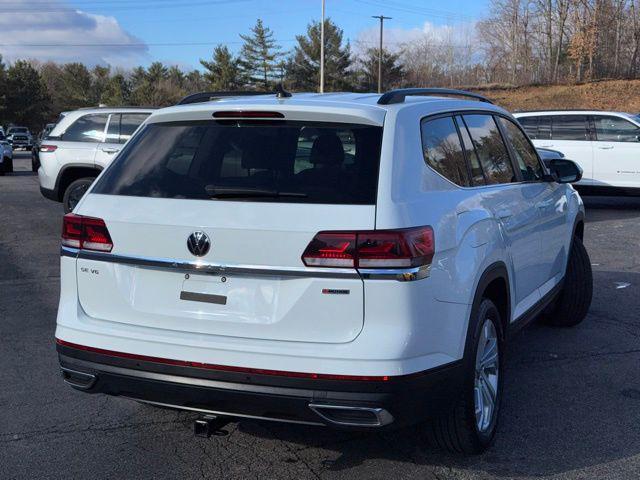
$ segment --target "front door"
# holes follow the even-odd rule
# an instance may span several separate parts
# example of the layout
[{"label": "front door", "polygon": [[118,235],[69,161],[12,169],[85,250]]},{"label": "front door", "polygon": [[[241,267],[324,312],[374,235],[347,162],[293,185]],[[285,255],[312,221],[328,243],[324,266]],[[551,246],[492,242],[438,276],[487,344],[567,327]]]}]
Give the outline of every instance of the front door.
[{"label": "front door", "polygon": [[626,119],[617,116],[593,115],[594,128],[596,137],[594,142],[594,185],[601,186],[609,186],[633,188],[640,188],[640,127]]}]

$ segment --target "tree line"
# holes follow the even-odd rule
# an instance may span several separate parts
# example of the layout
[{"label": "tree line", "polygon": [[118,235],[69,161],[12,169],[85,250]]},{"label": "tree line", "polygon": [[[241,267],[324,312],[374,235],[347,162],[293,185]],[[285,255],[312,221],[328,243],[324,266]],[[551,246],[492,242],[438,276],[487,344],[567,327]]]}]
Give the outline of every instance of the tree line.
[{"label": "tree line", "polygon": [[[637,78],[640,74],[640,0],[492,0],[489,16],[476,24],[428,30],[406,42],[388,45],[383,51],[383,89],[410,86],[474,86],[486,84],[507,84],[512,85],[581,82],[606,78]],[[158,62],[128,70],[97,66],[90,68],[80,63],[62,64],[21,60],[7,66],[0,60],[0,124],[17,123],[37,129],[63,111],[98,105],[127,105],[168,106],[191,93],[208,90],[272,90],[275,84],[281,83],[290,91],[317,91],[319,82],[320,40],[321,22],[310,22],[304,34],[297,35],[294,48],[286,52],[277,42],[273,31],[258,19],[249,32],[240,36],[243,43],[236,55],[223,44],[215,47],[210,58],[200,60],[201,69],[187,71]],[[375,91],[377,87],[378,49],[365,43],[357,45],[356,52],[336,24],[329,19],[325,20],[325,91]]]}]

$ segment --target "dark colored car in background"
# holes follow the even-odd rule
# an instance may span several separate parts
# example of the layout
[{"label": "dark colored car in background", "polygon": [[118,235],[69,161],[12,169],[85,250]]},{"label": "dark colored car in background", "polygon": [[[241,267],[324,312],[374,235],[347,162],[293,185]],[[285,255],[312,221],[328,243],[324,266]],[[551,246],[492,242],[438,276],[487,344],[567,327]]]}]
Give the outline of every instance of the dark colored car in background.
[{"label": "dark colored car in background", "polygon": [[36,138],[34,142],[31,151],[32,155],[32,171],[36,173],[40,165],[39,153],[39,149],[42,142],[48,135],[53,128],[55,127],[56,123],[48,123],[45,127]]}]

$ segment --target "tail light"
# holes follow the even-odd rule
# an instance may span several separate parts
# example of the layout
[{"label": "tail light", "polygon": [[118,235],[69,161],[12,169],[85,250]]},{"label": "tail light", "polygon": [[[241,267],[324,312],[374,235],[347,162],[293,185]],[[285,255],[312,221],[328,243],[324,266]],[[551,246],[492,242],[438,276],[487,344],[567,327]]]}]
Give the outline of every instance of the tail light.
[{"label": "tail light", "polygon": [[40,152],[53,152],[57,150],[57,146],[55,145],[41,145],[39,148]]},{"label": "tail light", "polygon": [[113,243],[105,223],[102,219],[78,215],[71,213],[65,215],[63,219],[62,240],[62,245],[75,248],[105,252],[110,252],[113,247]]},{"label": "tail light", "polygon": [[317,234],[307,247],[301,258],[306,266],[340,268],[382,268],[386,269],[409,268],[429,265],[433,258],[435,247],[433,230],[430,226],[393,230],[383,230],[348,232],[321,232]]}]

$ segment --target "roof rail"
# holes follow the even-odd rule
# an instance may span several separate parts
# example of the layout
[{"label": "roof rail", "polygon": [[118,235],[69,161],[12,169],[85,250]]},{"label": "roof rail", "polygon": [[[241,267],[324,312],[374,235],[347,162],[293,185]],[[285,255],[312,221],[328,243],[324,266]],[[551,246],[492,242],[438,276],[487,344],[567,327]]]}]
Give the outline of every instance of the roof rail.
[{"label": "roof rail", "polygon": [[257,95],[271,95],[275,94],[277,98],[288,98],[292,96],[292,94],[284,90],[281,84],[277,84],[274,91],[208,91],[195,93],[185,97],[176,104],[181,105],[206,102],[220,98],[231,97],[256,96]]},{"label": "roof rail", "polygon": [[456,96],[470,97],[480,101],[493,104],[493,102],[484,96],[470,92],[461,90],[441,88],[407,88],[405,89],[397,89],[386,92],[380,98],[377,103],[381,105],[386,105],[400,103],[404,103],[406,96],[424,96],[433,95]]}]

